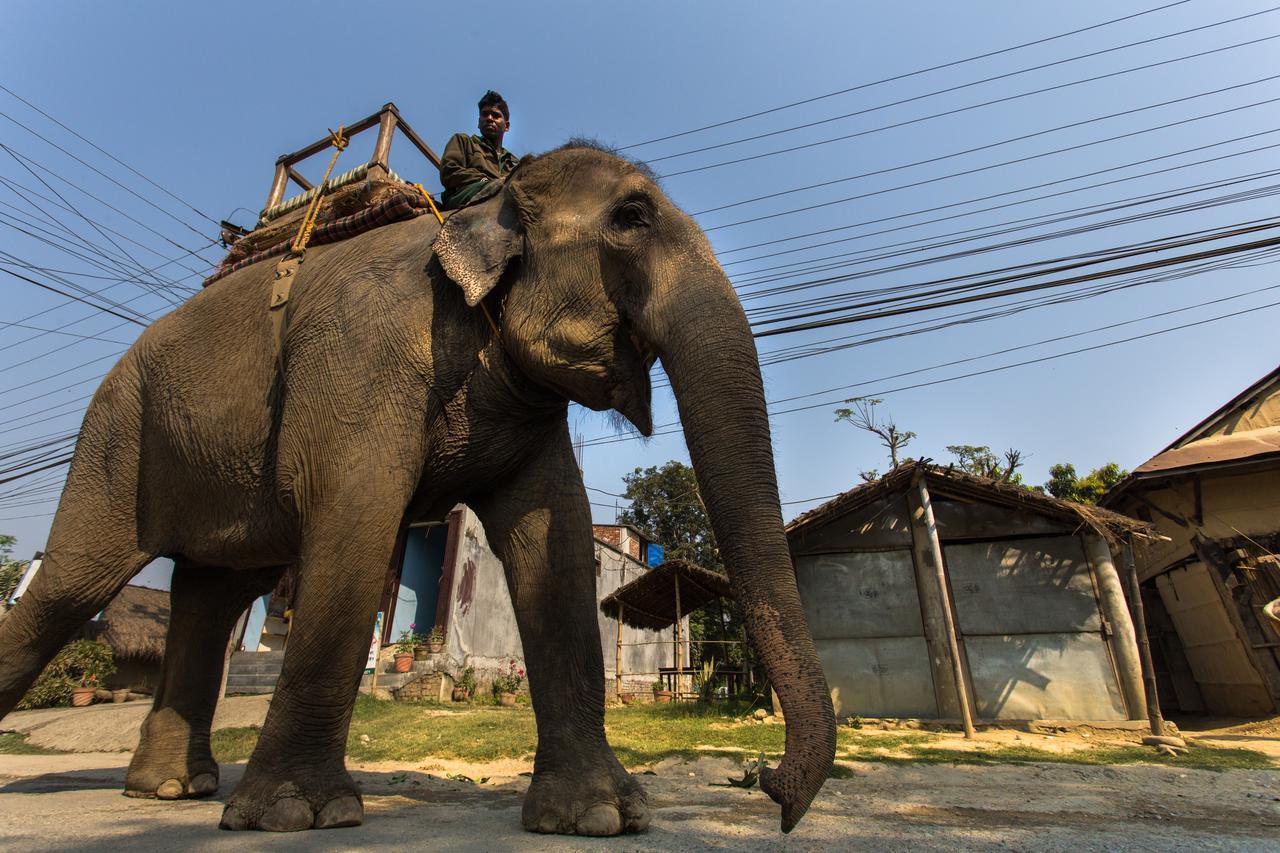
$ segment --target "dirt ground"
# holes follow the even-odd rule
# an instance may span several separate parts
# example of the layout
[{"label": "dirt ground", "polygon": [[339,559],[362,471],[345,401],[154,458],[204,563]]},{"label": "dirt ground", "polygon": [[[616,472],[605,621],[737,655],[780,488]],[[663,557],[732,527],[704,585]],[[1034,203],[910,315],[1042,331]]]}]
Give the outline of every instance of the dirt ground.
[{"label": "dirt ground", "polygon": [[[224,800],[243,772],[243,764],[225,764],[219,794],[211,800],[170,803],[129,799],[120,795],[128,754],[97,752],[61,755],[0,755],[0,848],[7,850],[79,850],[87,841],[117,843],[139,850],[171,851],[175,845],[201,850],[262,849],[352,850],[410,846],[455,850],[698,850],[809,849],[944,850],[1280,850],[1280,770],[1208,771],[1149,765],[1089,766],[1050,763],[988,766],[856,762],[843,765],[849,778],[831,779],[800,826],[787,837],[778,832],[778,809],[762,792],[724,786],[725,778],[742,776],[739,762],[730,758],[666,759],[640,777],[649,792],[654,814],[651,829],[643,835],[605,841],[529,835],[520,830],[519,809],[530,766],[521,760],[479,764],[451,761],[355,765],[352,771],[364,790],[367,813],[364,827],[281,836],[222,833],[215,828]],[[2,727],[30,731],[30,742],[65,749],[72,743],[102,743],[108,733],[127,750],[146,703],[10,715]],[[1227,746],[1256,748],[1278,757],[1280,726],[1271,721],[1183,732]],[[979,743],[1018,743],[1061,752],[1090,747],[1100,735],[980,732]],[[260,721],[266,701],[255,697],[225,703],[218,725],[245,725]],[[938,741],[954,749],[973,748],[957,736]]]}]

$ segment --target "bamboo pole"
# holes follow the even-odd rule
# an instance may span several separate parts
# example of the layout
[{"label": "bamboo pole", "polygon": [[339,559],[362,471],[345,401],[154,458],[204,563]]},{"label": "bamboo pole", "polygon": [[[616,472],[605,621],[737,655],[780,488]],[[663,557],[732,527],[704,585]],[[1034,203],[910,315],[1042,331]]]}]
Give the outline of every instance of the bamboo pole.
[{"label": "bamboo pole", "polygon": [[1151,727],[1151,733],[1157,737],[1164,737],[1164,716],[1160,712],[1160,696],[1156,691],[1156,668],[1151,659],[1151,642],[1147,636],[1147,615],[1142,603],[1142,583],[1138,579],[1138,568],[1133,559],[1133,538],[1124,544],[1124,560],[1129,582],[1129,607],[1133,621],[1133,630],[1138,640],[1138,659],[1142,665],[1142,685],[1146,689],[1147,703],[1147,720]]},{"label": "bamboo pole", "polygon": [[682,628],[681,621],[681,609],[679,575],[678,570],[674,573],[675,612],[674,636],[675,640],[674,652],[675,668],[675,699],[679,697],[681,686],[681,674],[683,669],[681,643]]},{"label": "bamboo pole", "polygon": [[927,550],[933,564],[934,576],[941,599],[943,620],[956,687],[957,700],[961,714],[965,739],[973,739],[975,732],[966,681],[961,660],[958,640],[949,591],[945,575],[942,551],[937,532],[936,520],[932,509],[931,498],[922,476],[917,476],[915,485],[927,535]]}]

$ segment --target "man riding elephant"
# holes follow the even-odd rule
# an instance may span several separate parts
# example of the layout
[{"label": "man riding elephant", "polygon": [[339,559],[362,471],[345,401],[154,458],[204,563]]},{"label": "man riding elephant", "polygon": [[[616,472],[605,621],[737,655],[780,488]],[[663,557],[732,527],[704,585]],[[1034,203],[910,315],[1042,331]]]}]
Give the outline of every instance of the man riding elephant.
[{"label": "man riding elephant", "polygon": [[488,90],[478,103],[479,113],[478,127],[480,135],[457,133],[449,140],[442,155],[440,173],[444,191],[442,198],[444,208],[464,207],[489,181],[504,178],[516,167],[517,157],[502,146],[503,137],[510,128],[509,108],[502,96],[493,90]]}]

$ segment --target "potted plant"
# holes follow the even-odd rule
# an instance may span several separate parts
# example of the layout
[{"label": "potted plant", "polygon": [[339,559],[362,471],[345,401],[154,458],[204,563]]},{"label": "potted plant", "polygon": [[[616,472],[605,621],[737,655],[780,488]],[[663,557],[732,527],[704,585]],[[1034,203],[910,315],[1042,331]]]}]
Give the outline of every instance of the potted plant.
[{"label": "potted plant", "polygon": [[111,691],[112,698],[112,702],[116,704],[123,703],[128,701],[130,691],[127,687],[122,689],[115,689]]},{"label": "potted plant", "polygon": [[72,692],[71,703],[73,707],[85,707],[91,705],[94,699],[97,688],[97,677],[94,675],[86,675],[81,678],[79,686],[73,687]]},{"label": "potted plant", "polygon": [[442,652],[444,648],[445,640],[443,629],[437,625],[432,628],[426,639],[427,648],[430,654],[438,654]]},{"label": "potted plant", "polygon": [[476,681],[474,671],[474,667],[468,666],[457,676],[455,686],[452,692],[452,698],[454,702],[460,702],[469,701],[474,694],[476,686]]},{"label": "potted plant", "polygon": [[714,660],[704,661],[699,672],[695,677],[696,681],[696,688],[701,702],[711,702],[715,697],[715,688],[714,684],[717,666]]},{"label": "potted plant", "polygon": [[116,672],[111,646],[102,641],[79,640],[68,645],[64,652],[66,656],[65,663],[67,674],[77,686],[73,687],[71,701],[74,707],[83,707],[92,704],[96,692],[104,680]]},{"label": "potted plant", "polygon": [[666,686],[664,682],[660,680],[655,680],[651,685],[652,690],[655,702],[659,702],[668,703],[672,701],[673,696],[672,692]]},{"label": "potted plant", "polygon": [[415,626],[411,624],[410,628],[402,631],[396,644],[394,656],[394,672],[399,673],[406,673],[411,671],[414,658],[415,647],[417,646],[417,637],[413,630]]},{"label": "potted plant", "polygon": [[502,706],[512,706],[516,704],[517,695],[525,676],[525,670],[517,665],[513,658],[508,665],[507,671],[495,678],[493,685],[493,691]]}]

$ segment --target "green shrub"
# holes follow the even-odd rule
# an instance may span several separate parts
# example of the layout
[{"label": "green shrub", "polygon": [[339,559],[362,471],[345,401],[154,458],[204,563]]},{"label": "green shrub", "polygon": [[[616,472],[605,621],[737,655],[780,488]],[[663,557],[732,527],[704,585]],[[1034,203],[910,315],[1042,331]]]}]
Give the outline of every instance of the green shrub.
[{"label": "green shrub", "polygon": [[17,707],[21,710],[69,705],[73,688],[84,686],[96,687],[116,671],[111,647],[106,642],[89,640],[76,640],[67,644],[48,665]]}]

